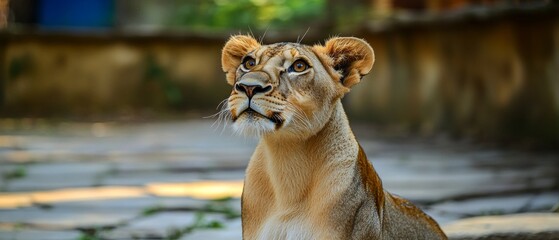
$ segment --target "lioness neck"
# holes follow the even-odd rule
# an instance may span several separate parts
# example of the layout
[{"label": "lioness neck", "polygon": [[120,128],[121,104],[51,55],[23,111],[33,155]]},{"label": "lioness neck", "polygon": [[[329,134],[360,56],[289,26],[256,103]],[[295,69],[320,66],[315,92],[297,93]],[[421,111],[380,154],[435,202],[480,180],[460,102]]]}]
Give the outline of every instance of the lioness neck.
[{"label": "lioness neck", "polygon": [[336,193],[341,193],[350,182],[349,176],[353,176],[354,168],[359,146],[351,130],[340,100],[338,100],[333,108],[331,116],[322,129],[312,136],[305,139],[297,138],[288,139],[275,136],[267,136],[262,139],[257,149],[261,150],[264,162],[264,166],[269,177],[277,204],[289,206],[295,203],[300,203],[306,200],[313,201],[307,197],[321,198],[324,203],[324,197],[329,198],[336,197]]}]

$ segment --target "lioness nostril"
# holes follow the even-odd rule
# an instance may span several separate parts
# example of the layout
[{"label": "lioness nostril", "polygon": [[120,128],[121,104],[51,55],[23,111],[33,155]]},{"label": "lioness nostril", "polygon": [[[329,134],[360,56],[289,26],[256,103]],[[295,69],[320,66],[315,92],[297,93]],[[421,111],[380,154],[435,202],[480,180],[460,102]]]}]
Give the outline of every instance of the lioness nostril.
[{"label": "lioness nostril", "polygon": [[267,85],[269,86],[264,87],[258,86],[254,86],[254,88],[253,92],[256,93],[264,93],[269,91],[270,89],[271,91],[271,86]]},{"label": "lioness nostril", "polygon": [[235,89],[240,92],[244,92],[248,97],[252,97],[255,94],[260,93],[264,93],[269,92],[272,88],[270,85],[263,87],[259,85],[247,85],[240,83],[239,83],[235,85]]},{"label": "lioness nostril", "polygon": [[272,88],[273,87],[269,85],[265,87],[262,89],[262,92],[267,93],[265,92],[269,92]]},{"label": "lioness nostril", "polygon": [[244,90],[243,86],[240,86],[243,84],[235,84],[235,89],[240,92],[245,92],[245,88]]}]

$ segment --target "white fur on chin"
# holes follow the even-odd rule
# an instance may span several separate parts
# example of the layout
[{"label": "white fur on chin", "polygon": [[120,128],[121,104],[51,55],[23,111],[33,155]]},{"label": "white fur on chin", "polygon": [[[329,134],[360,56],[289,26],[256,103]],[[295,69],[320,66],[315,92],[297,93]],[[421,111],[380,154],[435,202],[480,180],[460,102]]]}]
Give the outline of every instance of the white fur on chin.
[{"label": "white fur on chin", "polygon": [[252,115],[250,116],[247,114],[242,114],[232,125],[235,134],[238,134],[243,136],[252,137],[260,137],[267,133],[271,133],[271,132],[275,131],[275,124],[267,118]]}]

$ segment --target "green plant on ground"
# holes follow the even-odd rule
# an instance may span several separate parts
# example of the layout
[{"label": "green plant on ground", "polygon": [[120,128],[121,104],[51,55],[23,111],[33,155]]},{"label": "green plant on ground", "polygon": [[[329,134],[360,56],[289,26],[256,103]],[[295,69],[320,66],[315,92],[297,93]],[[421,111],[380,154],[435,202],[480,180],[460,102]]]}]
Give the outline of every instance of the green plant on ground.
[{"label": "green plant on ground", "polygon": [[102,239],[97,236],[95,235],[85,234],[87,233],[83,233],[76,239],[79,240],[100,240]]},{"label": "green plant on ground", "polygon": [[[195,212],[195,218],[193,223],[182,228],[172,228],[168,230],[165,239],[170,240],[175,240],[181,238],[184,234],[188,234],[197,229],[219,229],[224,228],[224,224],[222,221],[214,220],[210,220],[206,218],[208,213],[212,213],[223,214],[226,219],[232,219],[240,217],[241,213],[232,206],[233,197],[227,197],[225,198],[217,199],[207,202],[202,208]],[[159,212],[174,210],[171,208],[167,208],[161,205],[152,205],[154,206],[149,206],[143,209],[141,213],[142,216],[150,216]],[[92,239],[82,239],[85,240],[97,240],[94,238]]]},{"label": "green plant on ground", "polygon": [[16,168],[3,174],[2,178],[6,181],[23,178],[27,175],[27,166],[23,164],[16,167]]},{"label": "green plant on ground", "polygon": [[78,228],[77,230],[81,231],[81,235],[77,237],[77,240],[97,240],[108,239],[102,235],[104,234],[102,233],[106,233],[106,231],[113,229],[118,226],[95,226],[97,227],[92,227]]},{"label": "green plant on ground", "polygon": [[90,229],[82,231],[80,236],[78,236],[77,240],[100,240],[102,239],[100,236],[101,229]]},{"label": "green plant on ground", "polygon": [[197,229],[219,229],[224,228],[224,224],[222,222],[215,220],[207,220],[204,212],[199,211],[195,213],[195,221],[191,224],[181,229],[174,228],[170,229],[165,239],[170,240],[177,240],[185,234],[191,233],[193,231]]},{"label": "green plant on ground", "polygon": [[159,205],[153,205],[155,206],[150,206],[143,209],[141,215],[144,216],[150,216],[156,213],[163,211],[165,208],[163,206]]},{"label": "green plant on ground", "polygon": [[224,227],[223,223],[219,221],[215,220],[208,221],[205,217],[205,213],[203,212],[196,212],[195,217],[196,215],[195,221],[193,225],[193,229],[219,229]]},{"label": "green plant on ground", "polygon": [[203,209],[206,212],[219,213],[224,214],[227,219],[233,219],[237,218],[241,216],[241,213],[235,209],[232,205],[231,201],[234,199],[230,197],[225,198],[213,200],[207,204],[206,205]]}]

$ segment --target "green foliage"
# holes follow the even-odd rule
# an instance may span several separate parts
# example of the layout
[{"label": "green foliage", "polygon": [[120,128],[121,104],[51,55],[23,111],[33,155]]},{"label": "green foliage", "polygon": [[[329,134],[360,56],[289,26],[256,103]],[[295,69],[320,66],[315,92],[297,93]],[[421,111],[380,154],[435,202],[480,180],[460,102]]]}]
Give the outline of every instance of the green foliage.
[{"label": "green foliage", "polygon": [[182,229],[170,229],[165,239],[168,240],[176,240],[183,236],[187,232]]},{"label": "green foliage", "polygon": [[231,219],[237,218],[241,216],[241,213],[237,211],[234,207],[231,206],[231,200],[234,198],[228,197],[226,198],[213,200],[207,204],[206,205],[203,210],[206,212],[219,213],[224,214],[226,218]]},{"label": "green foliage", "polygon": [[215,220],[209,221],[205,219],[205,213],[203,212],[196,212],[196,216],[194,224],[191,227],[194,229],[219,229],[224,227],[223,223],[220,222]]},{"label": "green foliage", "polygon": [[12,170],[3,174],[3,176],[2,176],[4,180],[12,180],[16,179],[23,178],[27,175],[27,170],[26,165],[19,165],[19,166]]},{"label": "green foliage", "polygon": [[185,234],[190,233],[196,229],[220,229],[224,227],[223,223],[219,221],[213,220],[210,221],[205,218],[205,213],[200,211],[196,212],[195,219],[195,220],[192,224],[185,227],[181,229],[170,229],[167,235],[166,239],[169,240],[174,240],[178,239],[184,235]]},{"label": "green foliage", "polygon": [[233,200],[234,198],[230,196],[228,196],[226,197],[214,199],[213,198],[212,202],[220,203],[229,202]]},{"label": "green foliage", "polygon": [[142,210],[142,216],[149,216],[164,210],[164,207],[159,205],[154,205],[156,206],[152,206],[146,207],[146,208]]},{"label": "green foliage", "polygon": [[100,233],[104,230],[100,228],[93,228],[95,229],[91,229],[83,230],[80,236],[78,236],[77,240],[100,240],[102,239],[100,235]]},{"label": "green foliage", "polygon": [[19,231],[19,230],[23,230],[26,225],[26,224],[21,222],[17,222],[16,224],[15,222],[14,229],[14,230]]},{"label": "green foliage", "polygon": [[15,57],[9,61],[8,68],[8,76],[9,80],[13,80],[26,73],[30,71],[31,71],[33,63],[31,56],[30,56],[26,54],[26,55]]},{"label": "green foliage", "polygon": [[179,6],[171,20],[170,25],[177,26],[184,26],[196,29],[216,29],[239,28],[244,29],[253,27],[258,29],[296,27],[307,28],[308,21],[316,18],[320,16],[324,9],[324,0],[310,0],[306,1],[294,0],[215,0],[211,1],[201,0],[184,0],[179,2]]},{"label": "green foliage", "polygon": [[172,106],[177,106],[182,103],[184,99],[180,86],[173,81],[171,79],[166,69],[162,66],[155,60],[153,56],[148,56],[146,60],[146,64],[145,81],[152,81],[156,83],[163,92],[165,96],[168,103]]},{"label": "green foliage", "polygon": [[101,239],[97,236],[84,233],[83,233],[76,239],[79,240],[99,240]]},{"label": "green foliage", "polygon": [[[216,220],[208,220],[206,217],[208,213],[213,213],[222,214],[227,219],[239,218],[242,215],[232,205],[233,197],[225,197],[227,198],[218,199],[210,201],[202,208],[195,212],[195,219],[192,224],[179,228],[173,228],[168,230],[165,239],[172,240],[180,239],[184,234],[188,234],[197,229],[219,229],[224,228],[224,223]],[[142,210],[141,215],[144,216],[149,216],[162,211],[183,211],[186,209],[179,209],[167,208],[161,205],[153,205]],[[94,234],[90,234],[91,236],[95,236]],[[90,240],[95,240],[94,238]],[[86,240],[90,239],[82,239]]]}]

